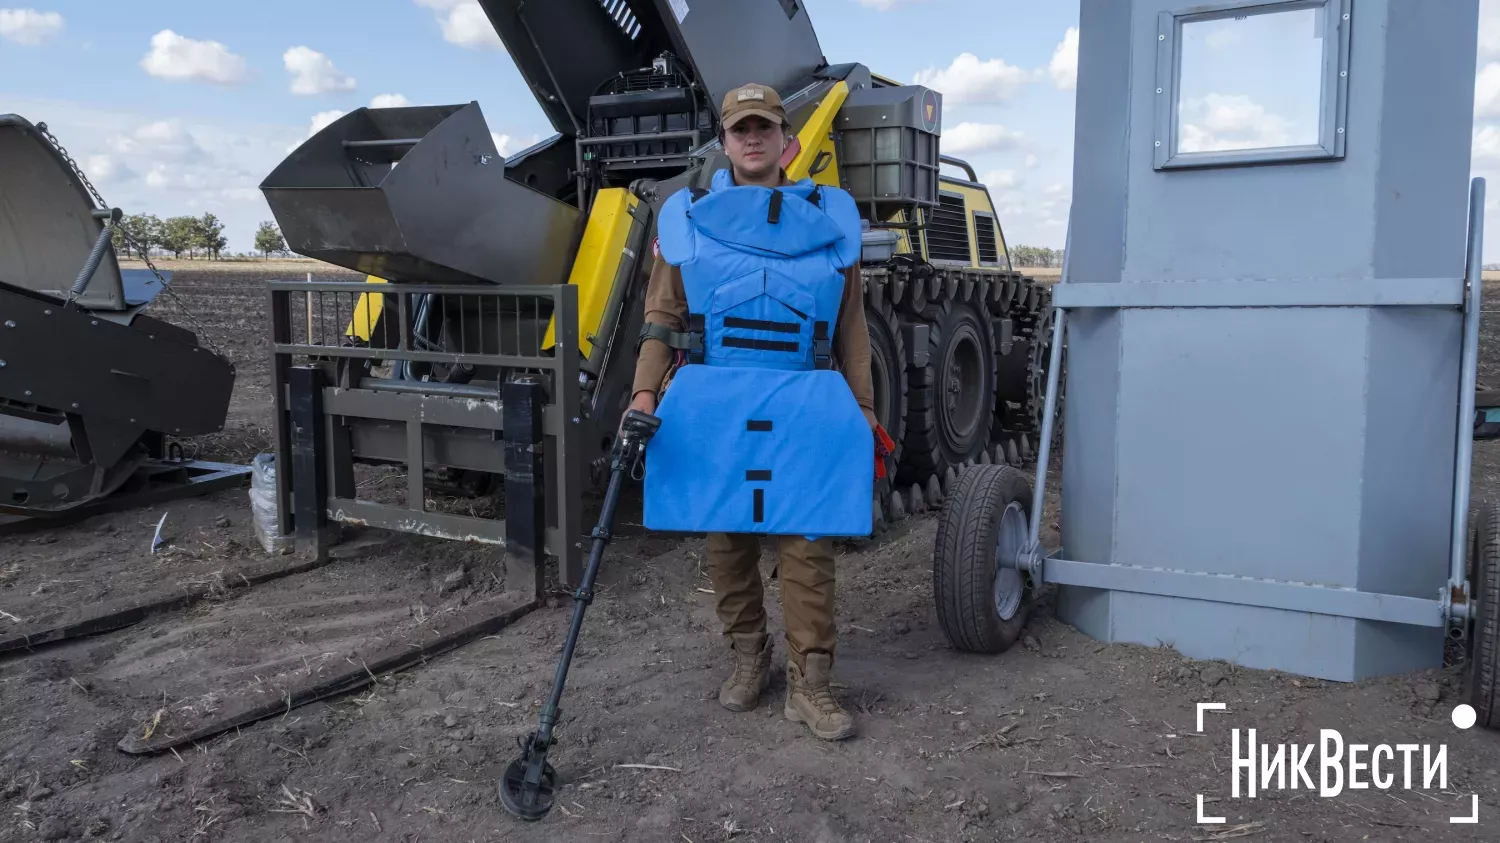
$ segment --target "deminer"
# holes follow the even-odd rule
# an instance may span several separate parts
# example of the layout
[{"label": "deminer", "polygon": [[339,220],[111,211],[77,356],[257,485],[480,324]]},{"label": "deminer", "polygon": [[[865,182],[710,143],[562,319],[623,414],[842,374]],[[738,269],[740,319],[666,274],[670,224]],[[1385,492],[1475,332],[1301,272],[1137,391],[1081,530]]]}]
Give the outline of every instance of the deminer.
[{"label": "deminer", "polygon": [[830,683],[835,654],[835,536],[868,536],[872,531],[872,492],[894,445],[876,420],[860,271],[862,222],[852,196],[836,187],[789,179],[781,161],[794,136],[778,93],[763,84],[748,84],[727,93],[722,103],[720,140],[732,168],[715,172],[709,189],[685,188],[669,198],[661,211],[630,407],[658,415],[662,425],[647,448],[644,487],[647,529],[706,533],[709,569],[723,631],[732,652],[733,670],[721,687],[719,702],[731,711],[752,711],[769,683],[772,652],[759,561],[761,536],[775,536],[787,651],[784,715],[824,739],[843,739],[855,734],[855,720],[834,697]]}]

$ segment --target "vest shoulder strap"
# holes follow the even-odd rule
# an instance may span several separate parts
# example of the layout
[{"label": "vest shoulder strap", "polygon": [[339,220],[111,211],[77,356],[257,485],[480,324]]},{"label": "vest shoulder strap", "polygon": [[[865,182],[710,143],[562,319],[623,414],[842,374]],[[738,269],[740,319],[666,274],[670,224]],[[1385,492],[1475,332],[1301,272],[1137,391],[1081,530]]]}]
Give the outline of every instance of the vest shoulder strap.
[{"label": "vest shoulder strap", "polygon": [[671,195],[663,205],[657,220],[657,237],[662,259],[675,266],[681,266],[692,259],[696,251],[696,234],[688,215],[689,206],[708,191],[695,188],[681,190]]}]

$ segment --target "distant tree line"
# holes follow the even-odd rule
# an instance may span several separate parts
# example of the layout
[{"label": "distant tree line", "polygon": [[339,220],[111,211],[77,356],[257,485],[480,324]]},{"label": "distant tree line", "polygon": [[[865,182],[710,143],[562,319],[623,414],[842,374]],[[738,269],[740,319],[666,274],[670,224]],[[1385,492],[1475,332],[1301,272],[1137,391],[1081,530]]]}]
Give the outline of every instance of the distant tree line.
[{"label": "distant tree line", "polygon": [[1026,267],[1061,267],[1064,254],[1064,250],[1022,245],[1009,247],[1010,262],[1015,266]]},{"label": "distant tree line", "polygon": [[185,252],[191,258],[200,254],[216,260],[229,241],[223,235],[224,224],[214,215],[206,212],[201,217],[177,216],[162,220],[151,214],[136,214],[123,217],[113,237],[114,245],[118,254],[139,256],[154,251],[168,252],[179,259]]},{"label": "distant tree line", "polygon": [[[113,244],[117,254],[123,257],[141,257],[152,254],[169,254],[179,259],[185,254],[191,259],[201,256],[217,261],[229,242],[223,233],[224,225],[214,214],[205,212],[201,217],[177,216],[163,220],[152,214],[136,214],[123,217],[113,236]],[[275,222],[261,222],[254,236],[254,249],[267,258],[273,253],[283,255],[288,251],[285,241]]]}]

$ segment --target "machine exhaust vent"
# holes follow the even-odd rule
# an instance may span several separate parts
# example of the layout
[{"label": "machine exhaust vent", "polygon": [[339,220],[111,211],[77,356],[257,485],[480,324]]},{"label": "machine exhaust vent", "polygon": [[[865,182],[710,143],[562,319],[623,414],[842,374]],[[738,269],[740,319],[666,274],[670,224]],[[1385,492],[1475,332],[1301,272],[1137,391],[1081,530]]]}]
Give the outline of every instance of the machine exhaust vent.
[{"label": "machine exhaust vent", "polygon": [[923,235],[929,261],[943,261],[968,263],[971,258],[965,202],[961,195],[940,191],[938,208],[923,212],[927,223]]},{"label": "machine exhaust vent", "polygon": [[991,266],[1000,264],[997,242],[995,221],[993,216],[977,211],[973,214],[975,237],[978,254],[978,260],[981,265]]},{"label": "machine exhaust vent", "polygon": [[629,39],[634,40],[638,37],[641,30],[641,26],[633,11],[629,7],[627,0],[598,0],[605,11],[615,22]]}]

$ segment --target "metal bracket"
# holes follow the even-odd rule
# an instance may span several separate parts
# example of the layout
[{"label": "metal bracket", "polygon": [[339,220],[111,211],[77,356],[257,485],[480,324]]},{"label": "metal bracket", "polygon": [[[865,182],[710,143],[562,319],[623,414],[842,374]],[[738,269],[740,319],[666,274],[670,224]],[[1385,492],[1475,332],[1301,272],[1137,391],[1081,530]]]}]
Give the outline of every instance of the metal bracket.
[{"label": "metal bracket", "polygon": [[908,354],[908,364],[914,368],[923,368],[928,364],[929,352],[929,326],[925,324],[903,324],[901,328],[903,336],[903,342]]},{"label": "metal bracket", "polygon": [[992,319],[992,327],[999,353],[1002,357],[1011,353],[1014,340],[1014,329],[1013,320],[1008,317]]}]

